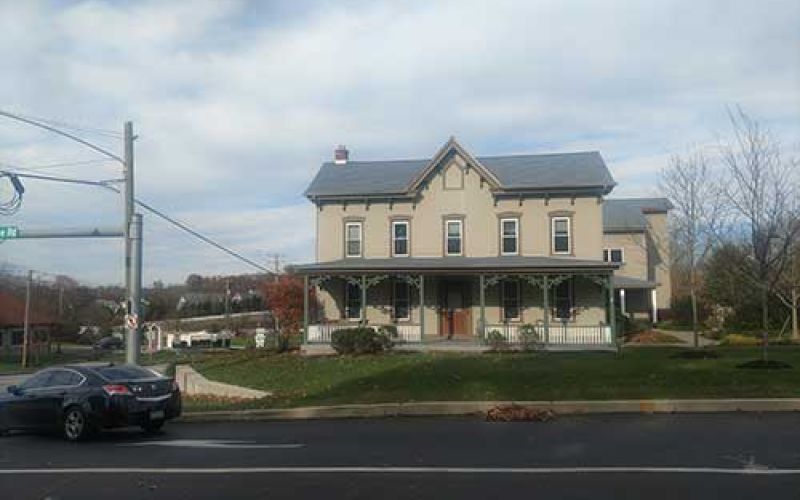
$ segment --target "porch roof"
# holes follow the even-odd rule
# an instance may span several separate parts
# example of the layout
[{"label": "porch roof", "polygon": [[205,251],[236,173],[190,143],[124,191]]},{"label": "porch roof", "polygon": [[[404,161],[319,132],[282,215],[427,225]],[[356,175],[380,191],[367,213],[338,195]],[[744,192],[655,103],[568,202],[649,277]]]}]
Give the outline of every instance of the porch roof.
[{"label": "porch roof", "polygon": [[657,287],[659,283],[652,281],[642,280],[629,277],[615,275],[613,279],[615,289],[652,289]]},{"label": "porch roof", "polygon": [[525,256],[499,256],[497,257],[473,257],[377,258],[351,258],[332,261],[291,266],[291,271],[300,274],[313,274],[324,273],[328,274],[394,272],[448,273],[492,271],[540,273],[555,272],[574,272],[589,271],[609,273],[618,268],[618,264],[594,260],[587,260],[563,257]]}]

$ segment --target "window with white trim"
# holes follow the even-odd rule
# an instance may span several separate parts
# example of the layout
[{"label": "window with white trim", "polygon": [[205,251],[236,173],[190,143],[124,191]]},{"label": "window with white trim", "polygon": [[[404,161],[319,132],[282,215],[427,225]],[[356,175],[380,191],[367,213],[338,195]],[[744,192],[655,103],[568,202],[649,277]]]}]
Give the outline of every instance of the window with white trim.
[{"label": "window with white trim", "polygon": [[409,221],[392,221],[392,246],[393,256],[398,257],[405,257],[409,256]]},{"label": "window with white trim", "polygon": [[502,283],[502,309],[504,321],[512,321],[520,319],[520,282],[517,280],[504,280]]},{"label": "window with white trim", "polygon": [[460,220],[447,220],[445,224],[445,245],[446,255],[451,256],[455,256],[462,255],[463,237],[463,222]]},{"label": "window with white trim", "polygon": [[619,248],[612,248],[608,249],[603,249],[603,259],[605,262],[622,263],[624,262],[624,254],[623,249]]},{"label": "window with white trim", "polygon": [[572,318],[573,304],[573,288],[571,279],[563,281],[553,288],[553,298],[554,318],[561,320],[568,320]]},{"label": "window with white trim", "polygon": [[393,307],[394,311],[393,315],[395,320],[410,320],[410,287],[408,283],[403,281],[396,281],[394,284],[394,302]]},{"label": "window with white trim", "polygon": [[361,319],[361,304],[362,300],[361,287],[356,283],[347,282],[345,290],[345,318],[347,319],[356,320]]},{"label": "window with white trim", "polygon": [[571,221],[569,217],[553,217],[551,230],[552,234],[552,253],[557,254],[567,254],[571,253]]},{"label": "window with white trim", "polygon": [[501,255],[515,255],[519,253],[519,220],[516,218],[504,218],[500,220],[501,236]]},{"label": "window with white trim", "polygon": [[349,222],[345,224],[345,247],[346,257],[362,257],[362,242],[363,230],[361,222]]}]

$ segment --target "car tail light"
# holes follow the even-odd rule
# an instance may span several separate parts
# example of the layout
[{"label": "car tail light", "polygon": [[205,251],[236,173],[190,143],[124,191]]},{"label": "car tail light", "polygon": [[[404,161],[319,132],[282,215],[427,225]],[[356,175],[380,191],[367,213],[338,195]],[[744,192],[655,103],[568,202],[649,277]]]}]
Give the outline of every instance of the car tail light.
[{"label": "car tail light", "polygon": [[130,390],[127,386],[120,384],[111,384],[109,385],[104,385],[103,388],[106,393],[110,396],[117,395],[130,395],[132,394]]}]

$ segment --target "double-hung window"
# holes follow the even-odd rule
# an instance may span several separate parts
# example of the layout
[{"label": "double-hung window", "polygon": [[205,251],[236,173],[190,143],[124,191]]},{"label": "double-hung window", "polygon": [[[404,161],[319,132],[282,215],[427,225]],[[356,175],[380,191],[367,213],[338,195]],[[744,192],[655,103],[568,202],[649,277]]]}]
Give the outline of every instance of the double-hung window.
[{"label": "double-hung window", "polygon": [[502,293],[503,315],[504,321],[520,320],[520,282],[517,280],[504,280],[502,283]]},{"label": "double-hung window", "polygon": [[624,256],[622,248],[613,248],[609,249],[603,249],[603,260],[606,262],[620,263],[624,262]]},{"label": "double-hung window", "polygon": [[554,318],[561,320],[568,320],[572,318],[573,302],[573,295],[572,280],[568,279],[558,284],[553,291],[553,296]]},{"label": "double-hung window", "polygon": [[394,320],[410,320],[410,288],[408,283],[401,281],[396,281],[394,284]]},{"label": "double-hung window", "polygon": [[349,222],[345,224],[345,247],[346,257],[362,257],[362,252],[363,228],[361,222]]},{"label": "double-hung window", "polygon": [[392,235],[392,248],[393,256],[398,257],[405,257],[409,256],[409,221],[393,221],[391,225]]},{"label": "double-hung window", "polygon": [[346,285],[345,294],[345,315],[346,319],[356,320],[361,319],[362,296],[361,291],[361,287],[356,283],[352,283],[348,282]]},{"label": "double-hung window", "polygon": [[552,217],[552,253],[557,254],[567,254],[571,253],[571,221],[569,217]]},{"label": "double-hung window", "polygon": [[501,255],[515,255],[519,253],[519,220],[516,218],[504,218],[500,220],[501,232]]},{"label": "double-hung window", "polygon": [[451,256],[457,256],[462,255],[463,249],[463,220],[447,220],[445,224],[445,245],[446,255]]}]

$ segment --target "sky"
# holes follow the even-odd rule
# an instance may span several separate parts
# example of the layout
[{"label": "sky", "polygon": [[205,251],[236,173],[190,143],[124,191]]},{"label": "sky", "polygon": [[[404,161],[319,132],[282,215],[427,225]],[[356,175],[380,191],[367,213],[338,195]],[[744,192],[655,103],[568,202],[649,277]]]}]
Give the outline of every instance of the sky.
[{"label": "sky", "polygon": [[[336,144],[347,144],[352,160],[428,158],[452,135],[476,155],[600,150],[618,184],[613,196],[657,196],[658,174],[671,155],[716,142],[729,131],[727,108],[738,105],[769,129],[787,150],[800,144],[800,1],[782,1],[465,1],[328,1],[248,2],[224,1],[89,2],[0,0],[0,109],[63,124],[71,132],[120,154],[122,122],[132,120],[136,131],[136,196],[258,262],[270,262],[274,253],[290,264],[313,259],[313,206],[301,195],[322,162],[330,160]],[[69,275],[88,284],[122,283],[122,244],[121,240],[13,240],[0,244],[0,266]],[[83,146],[0,117],[0,169],[28,168],[38,173],[96,180],[119,179],[122,168]],[[98,188],[28,180],[21,211],[0,221],[28,229],[110,227],[121,224],[121,197]],[[251,268],[146,213],[144,243],[145,281],[183,282],[189,273],[218,274],[253,272]]]}]

